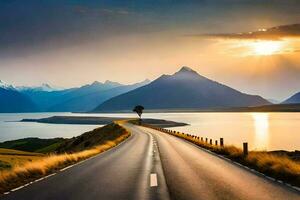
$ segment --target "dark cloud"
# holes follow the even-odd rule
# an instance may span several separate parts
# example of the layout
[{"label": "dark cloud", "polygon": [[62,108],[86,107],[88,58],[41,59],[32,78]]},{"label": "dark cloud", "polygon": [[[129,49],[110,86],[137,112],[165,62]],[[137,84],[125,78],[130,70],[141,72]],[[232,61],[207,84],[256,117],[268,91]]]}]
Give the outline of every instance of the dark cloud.
[{"label": "dark cloud", "polygon": [[[50,0],[7,0],[5,1],[0,1],[0,58],[10,56],[15,57],[19,52],[24,53],[35,53],[45,49],[66,47],[74,45],[79,45],[86,42],[103,41],[115,36],[146,34],[154,32],[169,32],[178,35],[185,33],[200,33],[220,31],[227,32],[231,30],[239,30],[244,31],[248,29],[255,29],[257,24],[255,22],[259,21],[261,26],[266,25],[270,26],[269,22],[281,24],[293,23],[300,20],[300,14],[299,10],[300,0],[285,0],[283,4],[281,0],[204,0],[106,0]],[[228,33],[222,37],[229,37]]]},{"label": "dark cloud", "polygon": [[132,13],[126,9],[122,8],[96,8],[84,6],[74,6],[73,11],[75,12],[73,13],[88,15],[100,16],[105,15],[111,15],[116,16],[121,15],[128,15]]},{"label": "dark cloud", "polygon": [[238,33],[211,33],[207,34],[193,35],[196,36],[212,38],[234,39],[254,39],[275,40],[279,40],[288,37],[300,37],[300,24],[292,24],[290,25],[285,25],[264,29],[260,29],[257,31]]}]

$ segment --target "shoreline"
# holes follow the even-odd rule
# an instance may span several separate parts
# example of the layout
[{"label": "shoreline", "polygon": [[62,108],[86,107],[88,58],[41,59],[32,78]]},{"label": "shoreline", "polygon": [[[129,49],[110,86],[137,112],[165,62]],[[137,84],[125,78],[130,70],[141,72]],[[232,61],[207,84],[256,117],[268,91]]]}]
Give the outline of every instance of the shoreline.
[{"label": "shoreline", "polygon": [[[75,116],[52,116],[52,117],[36,119],[23,119],[18,122],[35,122],[39,123],[58,124],[68,124],[87,125],[105,125],[111,123],[115,121],[126,120],[136,120],[136,118],[131,118],[111,117],[105,117]],[[141,120],[145,123],[161,127],[168,128],[172,127],[185,126],[189,125],[189,124],[181,122],[177,122],[173,121],[160,119],[145,118]]]}]

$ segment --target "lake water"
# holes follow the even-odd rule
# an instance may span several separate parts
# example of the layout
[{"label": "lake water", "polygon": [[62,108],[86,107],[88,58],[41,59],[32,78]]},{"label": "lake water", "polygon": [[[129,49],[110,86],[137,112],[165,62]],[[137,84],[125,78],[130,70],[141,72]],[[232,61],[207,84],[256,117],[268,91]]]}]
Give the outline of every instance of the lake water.
[{"label": "lake water", "polygon": [[[188,123],[188,126],[172,128],[172,130],[180,131],[197,135],[215,140],[223,137],[226,144],[232,144],[241,147],[243,142],[249,142],[249,149],[266,150],[300,150],[300,113],[145,113],[142,117],[149,118],[156,118]],[[43,138],[58,137],[69,137],[76,136],[82,133],[93,129],[100,126],[88,125],[68,125],[46,124],[26,122],[4,122],[7,121],[16,121],[25,118],[38,118],[49,117],[54,115],[83,116],[95,116],[118,117],[136,117],[135,113],[129,114],[85,114],[63,113],[31,113],[27,114],[0,114],[0,141],[8,140],[27,137],[39,137]]]},{"label": "lake water", "polygon": [[54,115],[58,116],[59,115],[63,116],[68,115],[76,115],[71,113],[22,113],[14,114],[0,114],[0,142],[27,137],[53,138],[56,137],[64,137],[68,138],[79,135],[87,131],[92,130],[95,128],[100,127],[99,125],[75,125],[53,124],[49,124],[30,122],[16,122],[25,118],[30,119],[36,119],[54,116]]}]

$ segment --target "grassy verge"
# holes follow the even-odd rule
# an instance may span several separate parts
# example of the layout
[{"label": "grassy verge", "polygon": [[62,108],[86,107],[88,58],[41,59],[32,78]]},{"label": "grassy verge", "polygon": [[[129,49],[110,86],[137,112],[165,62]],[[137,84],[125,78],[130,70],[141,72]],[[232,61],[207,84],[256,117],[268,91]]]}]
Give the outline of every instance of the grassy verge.
[{"label": "grassy verge", "polygon": [[29,162],[40,159],[44,157],[44,155],[39,153],[35,153],[22,151],[9,149],[0,148],[0,171],[3,170],[11,169],[13,166],[22,165],[27,162]]},{"label": "grassy verge", "polygon": [[111,148],[115,146],[130,136],[129,132],[118,124],[114,123],[103,127],[83,134],[82,135],[68,140],[59,147],[57,149],[57,153],[50,154],[46,155],[42,158],[25,163],[21,165],[17,165],[11,168],[12,169],[2,170],[0,174],[0,193],[3,193],[12,189],[30,182],[41,177],[52,173],[67,166],[88,158],[94,156]]},{"label": "grassy verge", "polygon": [[178,132],[155,127],[151,126],[146,126],[174,136],[180,138],[184,139],[197,145],[201,147],[209,150],[213,152],[224,156],[232,160],[240,163],[264,174],[274,178],[288,183],[295,186],[300,187],[300,162],[292,159],[285,155],[279,155],[275,153],[270,152],[254,151],[250,151],[248,155],[246,156],[243,155],[242,149],[238,148],[234,146],[226,146],[221,147],[217,145],[211,145],[203,141],[201,141],[200,137]]},{"label": "grassy verge", "polygon": [[[58,145],[62,143],[62,142],[66,140],[63,138],[53,138],[49,139],[31,138],[23,138],[25,139],[20,139],[16,140],[8,141],[0,143],[0,148],[12,149],[17,150],[31,152],[48,153],[44,150],[47,150],[47,148],[47,147],[52,146]],[[52,150],[50,149],[48,149],[48,150]]]}]

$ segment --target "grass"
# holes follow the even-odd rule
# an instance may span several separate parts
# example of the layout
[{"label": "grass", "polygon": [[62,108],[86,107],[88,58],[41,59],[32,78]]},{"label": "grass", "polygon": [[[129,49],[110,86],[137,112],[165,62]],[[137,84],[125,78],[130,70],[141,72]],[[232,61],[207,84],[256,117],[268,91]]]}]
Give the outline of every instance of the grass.
[{"label": "grass", "polygon": [[[4,143],[0,143],[0,148],[12,149],[17,150],[32,152],[39,152],[46,153],[51,152],[52,149],[48,146],[51,146],[55,144],[57,145],[63,142],[66,139],[60,138],[45,139],[35,138],[23,138],[25,139],[21,139],[3,142]],[[48,152],[44,151],[46,150],[50,150]]]},{"label": "grass", "polygon": [[197,136],[192,135],[164,129],[151,126],[146,126],[155,129],[186,140],[195,144],[201,147],[209,150],[213,152],[224,156],[230,159],[240,163],[262,173],[274,178],[291,184],[295,186],[300,187],[300,162],[289,157],[285,155],[279,155],[275,153],[270,152],[256,151],[250,151],[246,157],[241,149],[234,146],[228,146],[226,145],[222,147],[217,145],[211,145],[201,140],[201,138]]},{"label": "grass", "polygon": [[15,166],[20,166],[24,164],[25,163],[33,161],[40,159],[45,156],[43,154],[28,152],[16,150],[6,149],[0,148],[0,170],[10,169],[11,168]]},{"label": "grass", "polygon": [[94,146],[105,143],[107,141],[112,141],[127,132],[123,127],[116,123],[112,123],[103,127],[92,130],[81,135],[80,136],[65,140],[55,151],[58,153],[62,153],[66,152],[71,153],[85,150]]},{"label": "grass", "polygon": [[[50,154],[43,157],[37,160],[32,160],[31,162],[27,162],[21,165],[17,165],[8,170],[1,171],[0,176],[0,193],[3,193],[17,187],[32,181],[43,176],[50,174],[58,170],[67,166],[96,155],[109,149],[115,146],[130,136],[129,132],[118,124],[111,124],[102,128],[96,129],[90,132],[84,134],[75,138],[69,140],[63,145],[67,145],[63,149],[61,145],[60,154]],[[103,138],[96,141],[101,142],[94,146],[91,144],[83,150],[84,144],[91,139],[95,139],[99,137]],[[97,144],[95,142],[92,144]]]},{"label": "grass", "polygon": [[40,149],[39,149],[34,152],[41,153],[49,153],[54,152],[64,143],[62,142],[56,142],[58,143],[54,143],[50,145]]}]

